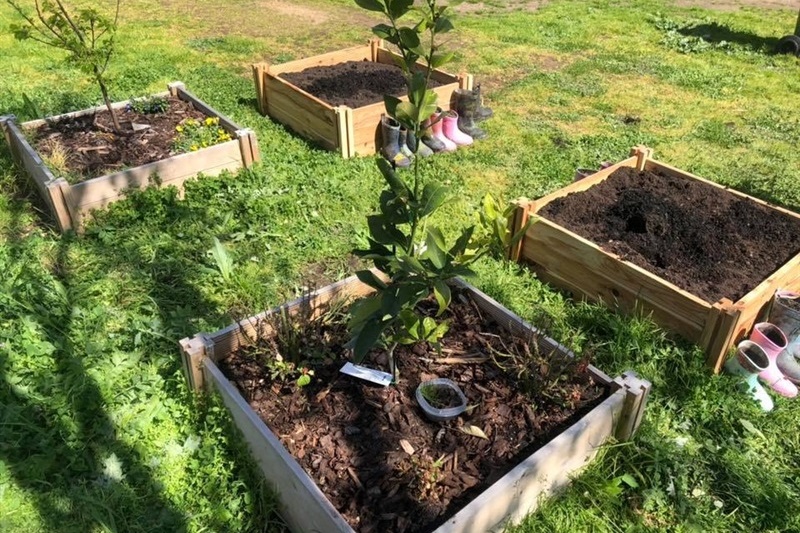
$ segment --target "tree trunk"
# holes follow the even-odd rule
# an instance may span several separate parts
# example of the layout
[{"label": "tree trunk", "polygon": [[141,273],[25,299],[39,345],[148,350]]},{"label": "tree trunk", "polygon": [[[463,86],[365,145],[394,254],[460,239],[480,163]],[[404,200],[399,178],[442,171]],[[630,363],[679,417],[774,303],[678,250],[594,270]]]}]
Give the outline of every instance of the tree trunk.
[{"label": "tree trunk", "polygon": [[113,126],[114,130],[118,135],[122,133],[120,125],[116,113],[112,107],[111,103],[108,96],[108,92],[105,83],[102,78],[102,76],[96,74],[96,79],[100,87],[104,102],[112,118]]}]

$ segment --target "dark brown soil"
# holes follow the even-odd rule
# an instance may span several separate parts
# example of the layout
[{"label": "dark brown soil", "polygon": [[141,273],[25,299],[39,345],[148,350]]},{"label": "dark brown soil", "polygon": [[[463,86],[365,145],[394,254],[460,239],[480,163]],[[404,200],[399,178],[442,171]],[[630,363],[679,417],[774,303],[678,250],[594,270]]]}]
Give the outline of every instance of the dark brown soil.
[{"label": "dark brown soil", "polygon": [[[383,101],[384,94],[399,96],[407,95],[407,86],[401,69],[398,66],[368,61],[349,61],[330,66],[311,67],[302,71],[282,73],[280,77],[333,106],[345,105],[353,109]],[[431,78],[429,87],[436,87],[442,84]]]},{"label": "dark brown soil", "polygon": [[[474,364],[436,364],[436,352],[427,346],[398,347],[395,354],[401,377],[399,384],[383,388],[338,373],[347,354],[340,346],[348,339],[343,320],[308,333],[305,338],[325,339],[329,347],[323,350],[303,345],[303,353],[327,353],[328,360],[315,365],[313,383],[299,390],[292,380],[276,381],[258,359],[267,356],[264,347],[234,353],[219,366],[355,530],[362,532],[422,532],[432,530],[526,457],[604,399],[607,390],[594,383],[585,371],[587,362],[570,360],[568,371],[555,358],[533,353],[519,359],[529,361],[530,379],[517,380],[492,361]],[[443,354],[449,357],[472,357],[490,354],[490,347],[505,353],[512,346],[523,352],[524,341],[511,339],[494,325],[486,323],[474,303],[454,300],[450,329],[443,342]],[[415,399],[415,389],[422,381],[444,376],[458,383],[473,409],[451,421],[440,423],[428,421]],[[374,351],[369,366],[385,369],[385,353]],[[461,430],[471,425],[481,429],[488,439],[471,436]],[[534,397],[523,394],[522,389],[539,391]],[[568,379],[553,379],[563,373]]]},{"label": "dark brown soil", "polygon": [[627,168],[616,170],[607,180],[583,192],[571,194],[550,203],[538,212],[545,217],[631,262],[710,302],[725,298],[737,301],[800,251],[800,224],[795,218],[704,183]]},{"label": "dark brown soil", "polygon": [[[46,124],[37,130],[33,146],[41,155],[50,157],[55,150],[66,156],[66,170],[72,182],[83,180],[161,160],[171,156],[173,141],[176,136],[176,126],[186,118],[202,119],[207,116],[189,103],[174,97],[169,97],[169,109],[162,113],[144,114],[129,110],[117,111],[123,135],[114,134],[111,116],[106,110],[95,114]],[[133,124],[150,126],[139,131],[133,131]]]}]

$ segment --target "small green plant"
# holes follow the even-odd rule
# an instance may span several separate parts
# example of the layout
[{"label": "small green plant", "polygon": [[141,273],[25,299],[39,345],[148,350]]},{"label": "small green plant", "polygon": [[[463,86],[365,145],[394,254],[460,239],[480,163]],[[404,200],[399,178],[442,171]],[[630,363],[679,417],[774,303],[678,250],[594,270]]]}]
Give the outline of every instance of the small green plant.
[{"label": "small green plant", "polygon": [[120,0],[116,1],[115,13],[113,19],[92,8],[68,8],[62,0],[34,0],[36,15],[31,15],[15,0],[6,0],[22,19],[24,23],[11,25],[11,30],[17,40],[29,39],[68,52],[67,61],[91,77],[99,86],[105,105],[111,115],[115,132],[121,133],[119,122],[108,95],[106,70],[115,51],[115,39],[120,6]]},{"label": "small green plant", "polygon": [[530,218],[517,233],[512,233],[509,224],[510,217],[514,215],[515,208],[514,204],[505,204],[487,192],[478,211],[480,224],[484,233],[484,244],[495,258],[507,258],[510,249],[521,240],[534,220]]},{"label": "small green plant", "polygon": [[228,252],[216,236],[214,239],[214,245],[210,252],[214,260],[218,270],[217,271],[222,277],[225,282],[230,281],[235,265],[233,260]]},{"label": "small green plant", "polygon": [[219,126],[219,117],[207,117],[203,120],[191,119],[186,119],[176,127],[177,135],[173,143],[173,151],[181,153],[186,152],[197,151],[203,148],[229,141],[232,139],[231,135]]},{"label": "small green plant", "polygon": [[137,98],[131,98],[129,101],[128,108],[133,111],[142,114],[157,114],[166,112],[169,108],[169,102],[167,98],[163,96],[154,95],[149,97]]}]

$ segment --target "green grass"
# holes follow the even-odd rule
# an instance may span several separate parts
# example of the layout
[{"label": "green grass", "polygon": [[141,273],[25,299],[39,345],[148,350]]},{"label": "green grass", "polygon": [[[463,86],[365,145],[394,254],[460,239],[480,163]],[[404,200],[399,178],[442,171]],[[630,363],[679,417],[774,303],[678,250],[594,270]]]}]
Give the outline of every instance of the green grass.
[{"label": "green grass", "polygon": [[[367,239],[365,216],[374,208],[381,183],[372,158],[345,161],[317,149],[256,112],[248,65],[255,61],[280,62],[349,46],[366,40],[373,18],[353,8],[350,0],[278,2],[304,11],[295,17],[232,3],[207,0],[196,2],[139,0],[125,5],[118,60],[111,70],[115,100],[161,91],[169,81],[180,79],[196,94],[240,124],[256,129],[264,161],[249,171],[191,182],[182,201],[173,190],[147,190],[98,214],[83,236],[57,236],[39,201],[0,146],[0,504],[0,531],[280,531],[274,503],[220,404],[191,395],[182,379],[176,341],[197,332],[214,330],[294,296],[306,285],[351,274],[347,253]],[[748,9],[715,12],[655,2],[553,0],[536,11],[496,1],[458,16],[451,44],[459,53],[453,69],[474,72],[497,116],[486,124],[491,137],[471,149],[437,158],[425,167],[426,176],[449,182],[458,197],[440,213],[440,222],[451,230],[474,219],[476,201],[488,191],[506,198],[543,195],[570,182],[574,169],[625,157],[632,144],[648,143],[662,161],[794,209],[800,208],[800,122],[797,118],[798,59],[766,54],[771,42],[793,29],[796,13],[784,10]],[[793,402],[777,398],[776,412],[766,416],[738,393],[733,379],[708,375],[698,348],[671,338],[645,318],[621,318],[598,306],[577,303],[515,267],[488,260],[480,264],[476,283],[522,316],[548,323],[553,336],[594,353],[596,366],[612,374],[631,368],[655,384],[643,427],[633,442],[609,446],[563,497],[550,502],[512,531],[800,531],[800,416]],[[0,37],[0,112],[33,119],[23,93],[46,115],[97,104],[97,90],[50,51],[32,43],[16,43],[5,31]],[[12,22],[9,8],[0,4],[0,28]],[[228,263],[215,258],[215,237],[224,248]],[[709,44],[690,33],[703,30],[718,40]]]}]

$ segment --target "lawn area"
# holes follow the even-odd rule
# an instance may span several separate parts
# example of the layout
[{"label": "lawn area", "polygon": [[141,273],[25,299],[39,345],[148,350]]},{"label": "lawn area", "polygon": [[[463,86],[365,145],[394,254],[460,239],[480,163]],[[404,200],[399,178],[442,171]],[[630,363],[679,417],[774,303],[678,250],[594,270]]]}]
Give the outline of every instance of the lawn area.
[{"label": "lawn area", "polygon": [[[375,209],[382,182],[373,157],[347,160],[318,149],[257,112],[250,64],[260,61],[279,63],[363,43],[380,19],[357,8],[352,0],[134,0],[123,3],[118,56],[110,69],[114,101],[161,91],[178,79],[203,100],[258,135],[263,161],[250,170],[190,182],[182,199],[173,189],[143,191],[97,214],[83,235],[58,235],[34,191],[14,165],[4,141],[0,149],[0,532],[217,532],[283,531],[274,501],[220,403],[191,394],[181,373],[178,339],[215,330],[353,272],[352,249],[367,245],[366,215]],[[475,220],[477,203],[487,191],[506,199],[541,196],[571,182],[575,168],[623,159],[634,144],[652,146],[658,160],[796,211],[800,209],[800,59],[770,54],[778,39],[794,30],[798,5],[790,1],[712,2],[719,10],[698,7],[705,2],[653,0],[453,1],[455,31],[446,46],[458,54],[447,70],[473,73],[496,116],[485,124],[490,137],[471,148],[425,161],[424,175],[450,184],[456,195],[437,215],[449,231]],[[631,368],[654,384],[645,420],[633,442],[608,445],[565,494],[510,530],[516,533],[562,531],[800,531],[800,401],[778,398],[774,412],[762,414],[729,377],[710,375],[699,348],[668,335],[646,317],[620,317],[599,306],[577,302],[514,265],[485,258],[473,283],[524,318],[547,321],[550,335],[579,351],[590,350],[596,366],[613,376]],[[51,50],[31,41],[17,42],[6,28],[16,19],[4,1],[0,6],[0,115],[14,113],[22,121],[97,105],[100,91]],[[234,261],[230,277],[219,270],[211,252],[217,237]]]}]

